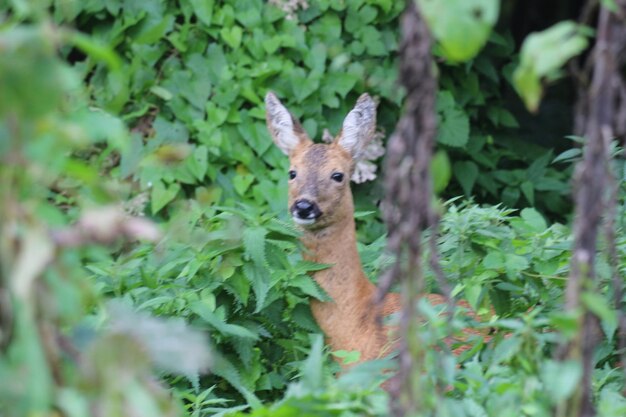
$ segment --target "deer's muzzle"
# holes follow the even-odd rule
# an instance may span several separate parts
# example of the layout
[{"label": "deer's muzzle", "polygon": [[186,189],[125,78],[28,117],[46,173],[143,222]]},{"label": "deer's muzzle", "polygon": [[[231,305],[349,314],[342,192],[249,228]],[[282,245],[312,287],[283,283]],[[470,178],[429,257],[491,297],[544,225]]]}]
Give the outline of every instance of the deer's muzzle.
[{"label": "deer's muzzle", "polygon": [[295,201],[291,208],[291,213],[293,217],[295,222],[302,225],[308,225],[312,224],[323,214],[316,203],[306,199],[300,199]]}]

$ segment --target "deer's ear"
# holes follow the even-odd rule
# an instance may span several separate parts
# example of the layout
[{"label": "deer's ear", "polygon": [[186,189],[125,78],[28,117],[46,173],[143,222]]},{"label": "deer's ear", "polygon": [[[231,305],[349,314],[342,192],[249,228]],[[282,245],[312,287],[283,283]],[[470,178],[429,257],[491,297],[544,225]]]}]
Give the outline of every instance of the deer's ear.
[{"label": "deer's ear", "polygon": [[376,104],[372,98],[367,94],[362,94],[357,101],[356,105],[347,115],[343,123],[342,130],[336,142],[347,150],[351,154],[354,159],[359,159],[364,149],[374,136],[376,125]]},{"label": "deer's ear", "polygon": [[298,120],[294,118],[275,95],[274,93],[268,92],[265,98],[266,112],[266,120],[268,129],[275,143],[285,154],[290,155],[295,148],[301,143],[308,140],[304,131]]}]

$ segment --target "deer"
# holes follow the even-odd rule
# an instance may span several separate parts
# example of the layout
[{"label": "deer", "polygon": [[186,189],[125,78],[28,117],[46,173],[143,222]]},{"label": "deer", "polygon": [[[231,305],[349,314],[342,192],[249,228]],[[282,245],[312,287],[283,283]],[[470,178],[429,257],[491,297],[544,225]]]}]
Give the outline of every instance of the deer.
[{"label": "deer", "polygon": [[[400,294],[390,292],[379,305],[374,304],[376,287],[367,277],[361,265],[357,247],[353,199],[350,184],[350,178],[361,155],[376,131],[376,102],[367,94],[360,95],[353,108],[344,119],[341,130],[331,143],[315,143],[310,139],[300,123],[281,102],[273,92],[268,92],[265,98],[267,128],[274,142],[282,152],[288,156],[290,163],[288,174],[288,210],[294,222],[302,230],[301,239],[304,248],[303,259],[332,266],[313,273],[314,280],[330,297],[331,301],[310,300],[312,314],[325,336],[326,342],[332,350],[360,351],[359,359],[353,364],[382,357],[391,352],[394,344],[389,338],[390,327],[381,324],[380,317],[386,317],[400,310],[401,306]],[[445,303],[446,299],[442,295],[430,294],[426,296],[433,305]],[[467,303],[461,302],[464,307],[469,307]]]}]

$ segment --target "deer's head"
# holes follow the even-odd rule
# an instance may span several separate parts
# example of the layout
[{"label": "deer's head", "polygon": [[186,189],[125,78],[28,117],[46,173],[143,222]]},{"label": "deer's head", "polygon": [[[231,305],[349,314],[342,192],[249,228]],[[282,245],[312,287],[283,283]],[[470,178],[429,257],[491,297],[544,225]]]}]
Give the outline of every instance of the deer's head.
[{"label": "deer's head", "polygon": [[290,158],[289,181],[289,210],[295,222],[307,229],[321,229],[353,215],[353,205],[349,182],[357,160],[374,134],[376,125],[376,104],[367,93],[360,96],[355,106],[348,114],[343,123],[342,130],[331,144],[316,144],[308,137],[298,120],[294,118],[275,95],[271,92],[265,97],[267,126],[275,143]]}]

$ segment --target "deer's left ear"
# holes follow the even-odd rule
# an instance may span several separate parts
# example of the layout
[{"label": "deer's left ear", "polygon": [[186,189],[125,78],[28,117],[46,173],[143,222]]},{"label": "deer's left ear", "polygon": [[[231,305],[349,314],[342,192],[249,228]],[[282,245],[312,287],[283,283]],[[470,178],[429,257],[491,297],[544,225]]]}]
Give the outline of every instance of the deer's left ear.
[{"label": "deer's left ear", "polygon": [[374,136],[376,125],[376,104],[372,98],[367,94],[362,94],[357,101],[356,105],[347,115],[343,123],[342,130],[336,142],[348,151],[355,160],[359,159],[364,149]]}]

